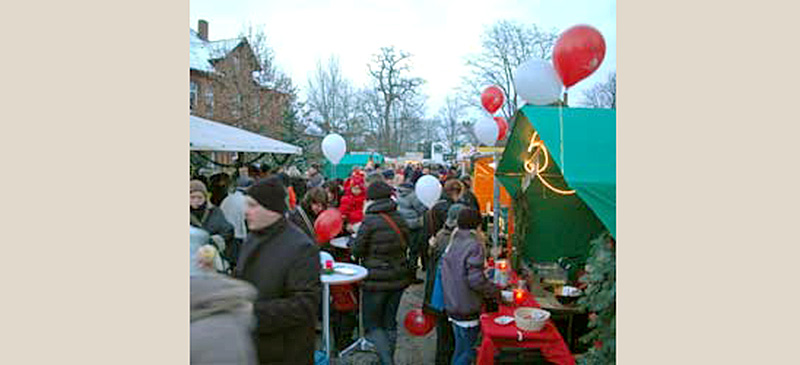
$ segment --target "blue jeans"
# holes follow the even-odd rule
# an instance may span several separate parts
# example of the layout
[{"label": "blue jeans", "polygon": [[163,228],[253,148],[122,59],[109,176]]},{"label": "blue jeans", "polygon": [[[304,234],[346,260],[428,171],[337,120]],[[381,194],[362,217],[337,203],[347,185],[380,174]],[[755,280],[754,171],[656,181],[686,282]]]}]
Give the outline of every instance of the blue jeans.
[{"label": "blue jeans", "polygon": [[393,364],[393,359],[397,337],[397,323],[396,318],[403,290],[398,290],[394,291],[363,291],[363,310],[365,333],[366,338],[376,346],[381,364],[385,365],[389,365]]},{"label": "blue jeans", "polygon": [[452,365],[467,365],[471,364],[475,361],[477,341],[480,333],[480,326],[465,328],[452,323],[455,340],[455,349],[453,354]]}]

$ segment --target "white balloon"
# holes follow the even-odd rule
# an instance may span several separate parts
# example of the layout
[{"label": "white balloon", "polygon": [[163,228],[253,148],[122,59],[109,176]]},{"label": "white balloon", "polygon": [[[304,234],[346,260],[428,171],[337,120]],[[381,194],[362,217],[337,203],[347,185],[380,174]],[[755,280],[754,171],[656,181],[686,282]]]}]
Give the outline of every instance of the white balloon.
[{"label": "white balloon", "polygon": [[441,195],[442,187],[438,179],[430,175],[425,175],[420,177],[415,186],[415,192],[417,197],[424,205],[430,209],[439,199]]},{"label": "white balloon", "polygon": [[522,64],[515,70],[514,77],[514,84],[518,95],[530,104],[539,105],[546,105],[551,104],[559,100],[563,89],[563,84],[555,69],[550,62],[535,58],[527,61]]},{"label": "white balloon", "polygon": [[330,134],[325,137],[322,142],[322,151],[325,157],[334,165],[339,163],[344,156],[346,151],[346,143],[344,139],[341,135],[333,133],[335,134]]},{"label": "white balloon", "polygon": [[499,134],[499,129],[496,121],[492,117],[488,115],[482,118],[481,118],[474,124],[473,129],[476,136],[481,143],[488,146],[493,146],[496,142],[498,138]]}]

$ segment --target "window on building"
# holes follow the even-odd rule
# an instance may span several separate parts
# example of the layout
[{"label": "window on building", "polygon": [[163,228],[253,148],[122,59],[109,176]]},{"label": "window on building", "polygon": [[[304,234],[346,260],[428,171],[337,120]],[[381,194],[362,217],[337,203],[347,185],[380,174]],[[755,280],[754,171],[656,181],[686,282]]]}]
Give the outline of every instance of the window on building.
[{"label": "window on building", "polygon": [[234,117],[240,117],[243,109],[243,100],[242,93],[241,95],[240,93],[236,95],[234,108],[233,113]]},{"label": "window on building", "polygon": [[205,89],[205,101],[207,113],[208,116],[213,117],[214,104],[213,85],[209,84]]},{"label": "window on building", "polygon": [[194,81],[190,82],[190,110],[195,110],[196,108],[198,97],[198,84]]}]

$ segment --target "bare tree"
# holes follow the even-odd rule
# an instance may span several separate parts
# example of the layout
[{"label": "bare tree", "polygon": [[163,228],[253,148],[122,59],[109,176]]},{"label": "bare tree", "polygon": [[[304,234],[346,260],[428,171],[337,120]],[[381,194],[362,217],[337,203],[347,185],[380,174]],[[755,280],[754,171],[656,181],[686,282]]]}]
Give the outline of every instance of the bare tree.
[{"label": "bare tree", "polygon": [[454,153],[457,147],[463,139],[463,133],[465,132],[463,124],[465,122],[464,117],[464,109],[460,100],[452,95],[446,98],[445,103],[440,109],[438,113],[438,116],[441,120],[444,136],[450,152]]},{"label": "bare tree", "polygon": [[424,82],[421,78],[409,76],[410,70],[410,53],[397,50],[393,47],[383,47],[378,54],[374,55],[372,62],[368,66],[368,70],[374,89],[380,97],[380,111],[377,128],[377,141],[380,150],[390,156],[395,156],[400,153],[403,143],[403,128],[404,118],[400,118],[402,105],[413,101],[414,97],[418,95],[419,88]]},{"label": "bare tree", "polygon": [[496,23],[486,30],[482,37],[482,48],[481,53],[467,57],[466,65],[471,69],[470,75],[465,78],[461,90],[462,101],[477,108],[483,108],[480,104],[480,94],[486,86],[496,85],[504,91],[507,100],[501,109],[503,116],[510,121],[517,108],[518,99],[514,86],[513,73],[519,65],[531,58],[550,60],[552,51],[558,36],[555,30],[550,31],[544,30],[533,24],[529,26],[516,22],[503,20]]},{"label": "bare tree", "polygon": [[608,75],[608,80],[605,82],[595,84],[589,89],[583,91],[584,101],[582,105],[593,108],[609,108],[616,109],[616,73],[615,71]]},{"label": "bare tree", "polygon": [[338,58],[331,56],[325,64],[318,60],[315,72],[308,82],[308,106],[312,116],[321,129],[326,133],[338,133],[348,137],[357,137],[361,132],[358,123],[356,93],[350,82],[343,77]]},{"label": "bare tree", "polygon": [[362,144],[363,149],[368,149],[379,150],[381,145],[380,136],[380,130],[383,108],[382,96],[375,90],[370,88],[360,89],[356,94],[357,105],[357,117],[362,133],[354,139]]}]

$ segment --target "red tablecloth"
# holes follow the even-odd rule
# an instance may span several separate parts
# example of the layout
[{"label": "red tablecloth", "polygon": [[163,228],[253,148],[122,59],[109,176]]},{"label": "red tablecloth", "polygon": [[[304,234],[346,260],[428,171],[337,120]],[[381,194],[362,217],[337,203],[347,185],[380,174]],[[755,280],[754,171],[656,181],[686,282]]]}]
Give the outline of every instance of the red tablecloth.
[{"label": "red tablecloth", "polygon": [[[477,365],[493,365],[494,356],[497,349],[507,347],[530,348],[538,348],[546,360],[555,364],[564,365],[574,365],[575,361],[564,340],[550,319],[541,331],[534,332],[519,330],[514,323],[502,326],[495,323],[494,318],[504,315],[513,317],[515,308],[501,304],[497,313],[482,313],[480,320],[483,339],[477,354]],[[541,307],[529,294],[521,306],[530,307]],[[518,341],[521,333],[523,341]]]}]

